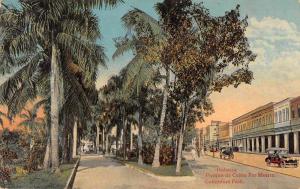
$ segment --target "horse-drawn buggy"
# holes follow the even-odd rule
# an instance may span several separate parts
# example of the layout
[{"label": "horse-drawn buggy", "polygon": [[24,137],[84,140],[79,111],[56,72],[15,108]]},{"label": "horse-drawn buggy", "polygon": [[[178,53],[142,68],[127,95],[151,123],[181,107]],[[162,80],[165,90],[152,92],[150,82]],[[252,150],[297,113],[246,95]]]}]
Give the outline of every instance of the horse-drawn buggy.
[{"label": "horse-drawn buggy", "polygon": [[233,149],[232,147],[221,147],[220,150],[220,159],[232,159],[234,158]]}]

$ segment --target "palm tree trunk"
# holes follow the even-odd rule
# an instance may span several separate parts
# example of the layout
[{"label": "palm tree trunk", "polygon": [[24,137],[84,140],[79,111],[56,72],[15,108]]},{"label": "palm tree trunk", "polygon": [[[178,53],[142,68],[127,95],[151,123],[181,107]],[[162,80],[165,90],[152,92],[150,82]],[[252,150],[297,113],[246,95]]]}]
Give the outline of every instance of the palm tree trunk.
[{"label": "palm tree trunk", "polygon": [[44,157],[43,166],[44,169],[46,169],[50,168],[50,160],[51,150],[50,152],[51,148],[51,145],[50,138],[48,138],[47,141],[46,149]]},{"label": "palm tree trunk", "polygon": [[60,77],[59,71],[58,54],[58,50],[55,44],[53,42],[52,47],[51,68],[50,80],[51,96],[51,114],[50,112],[51,120],[51,161],[52,169],[55,170],[59,168],[59,156],[58,152],[59,146],[58,142],[59,138],[58,139],[59,131],[59,99],[60,101],[59,94],[59,84],[60,80],[59,75]]},{"label": "palm tree trunk", "polygon": [[138,116],[139,114],[138,131],[138,163],[139,165],[143,165],[142,148],[143,150],[142,141],[142,125],[143,127],[142,122],[142,116],[141,105],[139,108],[139,112]]},{"label": "palm tree trunk", "polygon": [[72,158],[73,150],[73,135],[72,131],[71,131],[68,136],[68,162],[71,162]]},{"label": "palm tree trunk", "polygon": [[95,144],[96,148],[96,152],[98,155],[99,151],[99,131],[100,129],[98,125],[96,125],[96,146]]},{"label": "palm tree trunk", "polygon": [[77,154],[77,121],[76,119],[74,123],[73,134],[73,145],[72,158],[75,158]]},{"label": "palm tree trunk", "polygon": [[109,155],[109,149],[108,151],[109,147],[109,135],[107,130],[105,138],[105,154],[108,155]]},{"label": "palm tree trunk", "polygon": [[104,156],[105,150],[106,152],[105,145],[105,129],[103,125],[102,128],[102,151]]},{"label": "palm tree trunk", "polygon": [[64,130],[63,137],[63,149],[62,158],[62,162],[65,163],[68,161],[67,155],[68,151],[68,131],[66,127],[66,125]]},{"label": "palm tree trunk", "polygon": [[127,141],[126,139],[127,135],[127,121],[124,115],[124,121],[123,136],[123,159],[126,160],[127,158],[127,143],[126,145]]},{"label": "palm tree trunk", "polygon": [[182,115],[183,115],[181,127],[180,131],[179,140],[177,156],[176,173],[177,175],[180,174],[181,167],[182,153],[183,138],[185,129],[187,123],[188,111],[187,103],[185,102],[183,106],[183,111]]},{"label": "palm tree trunk", "polygon": [[116,131],[117,129],[116,133],[117,131],[116,136],[116,156],[118,156],[119,150],[119,146],[120,132],[120,127],[121,126],[117,125],[117,127]]},{"label": "palm tree trunk", "polygon": [[160,118],[159,129],[156,143],[155,148],[155,152],[153,161],[152,166],[153,167],[159,167],[160,165],[159,156],[160,158],[160,151],[161,139],[161,135],[163,128],[165,120],[166,112],[167,108],[167,104],[169,88],[169,81],[170,73],[168,69],[166,69],[166,82],[164,87],[163,98],[162,109]]}]

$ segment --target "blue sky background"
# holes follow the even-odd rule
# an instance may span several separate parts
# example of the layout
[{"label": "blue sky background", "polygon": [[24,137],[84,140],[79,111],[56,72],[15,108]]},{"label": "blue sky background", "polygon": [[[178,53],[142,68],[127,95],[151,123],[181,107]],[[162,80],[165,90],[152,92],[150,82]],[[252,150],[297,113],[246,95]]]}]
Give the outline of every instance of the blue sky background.
[{"label": "blue sky background", "polygon": [[[255,80],[250,85],[242,85],[237,89],[230,87],[223,90],[222,93],[216,93],[212,95],[212,99],[215,109],[215,114],[207,118],[206,124],[211,120],[230,121],[236,117],[259,106],[272,101],[274,102],[289,97],[300,96],[300,0],[206,0],[203,1],[205,7],[209,9],[212,15],[217,16],[224,15],[225,11],[235,8],[239,3],[242,16],[248,15],[248,19],[249,25],[246,34],[249,40],[252,49],[257,55],[257,60],[249,67],[254,73]],[[101,10],[98,9],[94,12],[99,16],[100,22],[100,28],[102,32],[102,38],[99,42],[105,47],[107,56],[109,57],[107,64],[108,68],[99,68],[99,76],[97,82],[98,88],[104,85],[109,77],[117,73],[129,62],[131,55],[127,54],[114,60],[110,59],[114,51],[113,38],[124,36],[126,32],[122,25],[120,20],[123,15],[133,7],[141,9],[155,17],[157,16],[153,8],[155,3],[163,1],[161,0],[124,0],[125,3],[120,5],[113,9]],[[5,3],[11,3],[16,2],[11,0],[4,0]],[[194,0],[194,2],[203,2],[198,0]],[[3,76],[0,81],[6,79]]]}]

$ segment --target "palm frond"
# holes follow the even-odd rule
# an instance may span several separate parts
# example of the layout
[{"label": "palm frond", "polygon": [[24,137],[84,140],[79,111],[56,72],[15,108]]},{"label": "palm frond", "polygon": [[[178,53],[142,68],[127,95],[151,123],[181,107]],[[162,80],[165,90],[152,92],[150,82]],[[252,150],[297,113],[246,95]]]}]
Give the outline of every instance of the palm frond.
[{"label": "palm frond", "polygon": [[9,110],[8,115],[11,116],[16,114],[21,111],[24,106],[28,100],[36,98],[37,93],[35,84],[41,79],[42,75],[41,71],[39,67],[39,64],[43,57],[44,54],[38,53],[30,58],[27,64],[17,71],[0,86],[0,104],[6,104]]},{"label": "palm frond", "polygon": [[31,110],[32,116],[33,114],[36,118],[37,115],[37,112],[41,106],[45,105],[48,101],[46,100],[48,99],[43,99],[34,104],[33,108]]},{"label": "palm frond", "polygon": [[125,37],[124,38],[120,38],[114,39],[116,48],[117,48],[112,57],[114,59],[122,55],[126,52],[134,50],[136,45],[136,38],[128,39],[130,38]]},{"label": "palm frond", "polygon": [[127,13],[122,17],[122,22],[123,22],[125,27],[131,30],[131,29],[136,30],[140,30],[143,28],[149,28],[151,32],[152,32],[154,36],[161,36],[161,37],[165,35],[165,33],[160,25],[158,21],[145,12],[139,9],[135,8]]},{"label": "palm frond", "polygon": [[76,7],[81,8],[96,8],[94,7],[102,8],[102,7],[106,8],[110,7],[114,7],[119,3],[123,3],[123,0],[74,0],[73,3]]}]

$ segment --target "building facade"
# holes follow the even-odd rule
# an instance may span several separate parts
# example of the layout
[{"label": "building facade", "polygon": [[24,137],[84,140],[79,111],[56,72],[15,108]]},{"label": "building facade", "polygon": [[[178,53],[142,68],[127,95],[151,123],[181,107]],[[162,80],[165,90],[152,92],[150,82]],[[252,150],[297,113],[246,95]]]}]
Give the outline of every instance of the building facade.
[{"label": "building facade", "polygon": [[[299,154],[299,146],[300,140],[299,136],[300,126],[300,96],[292,99],[291,99],[290,103],[291,115],[291,132],[293,133],[293,137],[292,144],[288,145],[292,148],[293,145],[293,153],[295,154]],[[290,151],[292,151],[291,149]]]},{"label": "building facade", "polygon": [[243,152],[261,153],[265,153],[267,148],[276,147],[284,148],[288,149],[290,154],[299,154],[299,145],[300,137],[299,139],[300,125],[300,97],[295,98],[287,98],[279,102],[275,103],[272,102],[265,105],[257,108],[237,118],[232,121],[233,133],[233,146],[237,147]]},{"label": "building facade", "polygon": [[203,134],[204,140],[203,138],[204,142],[204,148],[207,149],[209,148],[210,144],[209,145],[210,140],[209,135],[210,137],[210,127],[209,126],[205,126],[207,127],[203,128]]},{"label": "building facade", "polygon": [[237,118],[232,121],[233,139],[233,146],[238,147],[240,151],[247,152],[255,152],[259,153],[260,152],[265,153],[266,148],[271,147],[274,140],[272,137],[275,133],[274,126],[274,103],[272,102],[257,108]]},{"label": "building facade", "polygon": [[215,123],[217,122],[212,121],[211,125],[209,125],[209,145],[210,147],[217,146],[218,134],[218,124]]},{"label": "building facade", "polygon": [[292,142],[289,138],[293,137],[291,131],[291,118],[290,114],[291,110],[291,106],[290,101],[292,100],[290,97],[279,102],[274,105],[274,118],[275,138],[275,147],[278,147],[285,148],[289,149],[290,153],[293,153],[293,148],[290,148],[290,143]]},{"label": "building facade", "polygon": [[227,147],[232,146],[232,125],[229,123],[220,122],[219,127],[219,138],[218,142],[219,142],[218,146],[221,147]]}]

